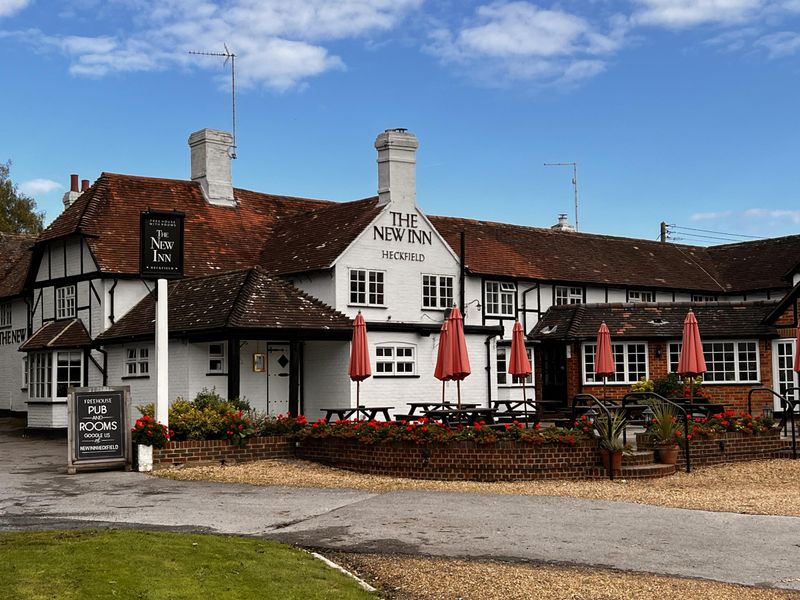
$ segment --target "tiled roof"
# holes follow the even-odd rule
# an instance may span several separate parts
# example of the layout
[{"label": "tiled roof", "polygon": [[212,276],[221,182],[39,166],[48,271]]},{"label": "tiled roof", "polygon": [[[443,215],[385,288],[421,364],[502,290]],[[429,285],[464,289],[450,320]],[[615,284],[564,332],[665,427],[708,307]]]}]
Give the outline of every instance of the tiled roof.
[{"label": "tiled roof", "polygon": [[278,220],[271,233],[260,264],[268,271],[277,274],[286,273],[295,273],[328,268],[347,247],[384,209],[378,206],[378,197],[374,197],[357,201],[327,205],[302,214],[284,217]]},{"label": "tiled roof", "polygon": [[709,247],[707,251],[717,268],[721,278],[731,292],[737,292],[788,287],[790,281],[785,279],[793,269],[800,265],[800,235],[782,237]]},{"label": "tiled roof", "polygon": [[22,293],[31,261],[31,249],[36,237],[25,234],[14,234],[2,233],[0,237],[0,298],[14,296]]},{"label": "tiled roof", "polygon": [[705,303],[641,303],[581,304],[553,306],[542,317],[531,331],[529,337],[543,341],[591,340],[596,338],[600,324],[604,321],[609,328],[612,338],[633,339],[649,339],[658,338],[681,339],[683,323],[690,308],[695,312],[702,338],[759,337],[776,337],[776,329],[764,323],[766,318],[773,310],[778,302],[710,302]]},{"label": "tiled roof", "polygon": [[460,253],[460,232],[465,231],[466,263],[472,273],[565,282],[595,283],[599,285],[634,286],[679,289],[717,294],[759,290],[789,288],[787,274],[800,263],[800,236],[789,236],[706,248],[645,240],[571,232],[449,217],[429,217],[456,253]]},{"label": "tiled roof", "polygon": [[83,348],[91,345],[91,339],[81,319],[51,322],[43,326],[19,347],[19,351],[27,351],[63,348]]},{"label": "tiled roof", "polygon": [[[350,335],[352,324],[348,317],[282,280],[268,275],[260,267],[177,281],[169,285],[169,328],[171,333],[195,333],[211,331],[258,330],[275,332],[303,330],[307,333],[337,331],[345,338]],[[104,342],[140,337],[154,337],[155,303],[153,296],[147,296],[97,339]]]},{"label": "tiled roof", "polygon": [[278,196],[237,189],[233,193],[240,206],[235,208],[210,205],[204,198],[199,184],[191,181],[162,179],[103,173],[100,178],[51,224],[37,239],[41,242],[76,233],[84,234],[100,269],[111,273],[136,274],[139,268],[139,220],[141,212],[148,209],[167,211],[176,210],[186,213],[185,275],[196,276],[251,267],[258,264],[268,232],[280,216],[293,215],[332,204],[326,201]]}]

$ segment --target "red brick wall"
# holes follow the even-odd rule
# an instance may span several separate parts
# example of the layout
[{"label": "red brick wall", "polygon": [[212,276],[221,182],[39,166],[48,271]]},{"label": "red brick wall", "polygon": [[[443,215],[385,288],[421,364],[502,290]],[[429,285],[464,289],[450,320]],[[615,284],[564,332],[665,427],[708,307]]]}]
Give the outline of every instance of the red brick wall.
[{"label": "red brick wall", "polygon": [[[690,446],[691,464],[692,468],[725,463],[776,457],[777,453],[785,449],[785,444],[780,438],[780,432],[776,431],[765,435],[756,436],[742,433],[727,433],[716,438],[702,439],[693,439]],[[641,450],[655,449],[652,437],[645,434],[637,434],[637,448]],[[678,463],[685,468],[685,457],[683,447],[679,451]]]},{"label": "red brick wall", "polygon": [[246,447],[242,448],[230,444],[224,440],[171,442],[163,449],[154,448],[153,455],[153,463],[154,469],[163,468],[190,463],[195,464],[212,463],[219,464],[281,458],[291,458],[294,443],[286,436],[272,436],[251,438]]},{"label": "red brick wall", "polygon": [[793,304],[789,305],[786,309],[776,321],[775,325],[779,327],[793,327],[797,324],[795,318],[799,311],[800,307],[800,298]]},{"label": "red brick wall", "polygon": [[305,439],[295,448],[297,457],[353,471],[372,474],[431,480],[510,481],[544,479],[576,479],[587,477],[587,469],[597,464],[598,451],[596,441],[587,441],[571,446],[549,444],[538,446],[529,444],[505,442],[485,446],[467,442],[453,443],[436,446],[421,446],[410,443],[364,445],[355,440],[329,439]]}]

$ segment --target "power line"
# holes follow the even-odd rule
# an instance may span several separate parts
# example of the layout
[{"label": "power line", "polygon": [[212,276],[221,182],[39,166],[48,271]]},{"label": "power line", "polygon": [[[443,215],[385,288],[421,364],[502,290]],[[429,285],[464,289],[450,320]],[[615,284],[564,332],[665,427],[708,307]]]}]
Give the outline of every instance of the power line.
[{"label": "power line", "polygon": [[669,227],[682,230],[693,231],[712,234],[723,235],[733,237],[753,239],[763,239],[758,236],[753,236],[742,234],[733,233],[710,230],[695,228],[687,227],[674,224],[670,224]]}]

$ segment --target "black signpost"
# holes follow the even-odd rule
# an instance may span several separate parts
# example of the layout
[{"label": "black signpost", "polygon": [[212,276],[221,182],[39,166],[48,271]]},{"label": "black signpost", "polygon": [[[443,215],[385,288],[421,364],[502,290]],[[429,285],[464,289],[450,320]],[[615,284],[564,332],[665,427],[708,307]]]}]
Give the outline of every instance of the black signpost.
[{"label": "black signpost", "polygon": [[145,211],[141,213],[140,224],[140,272],[143,277],[168,278],[179,278],[183,276],[184,213],[175,212]]},{"label": "black signpost", "polygon": [[67,471],[72,475],[82,468],[93,469],[123,467],[129,470],[131,466],[130,401],[130,387],[95,387],[71,389],[68,398],[68,441],[69,453]]}]

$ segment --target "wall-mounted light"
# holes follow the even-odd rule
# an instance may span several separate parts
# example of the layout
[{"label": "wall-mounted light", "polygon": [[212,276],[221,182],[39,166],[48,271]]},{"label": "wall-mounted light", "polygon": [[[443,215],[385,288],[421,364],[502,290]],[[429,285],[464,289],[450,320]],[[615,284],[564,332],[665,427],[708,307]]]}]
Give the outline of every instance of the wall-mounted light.
[{"label": "wall-mounted light", "polygon": [[661,345],[657,345],[655,351],[655,356],[660,359],[662,356],[662,352]]},{"label": "wall-mounted light", "polygon": [[477,311],[478,312],[480,312],[482,307],[479,299],[475,299],[470,302],[467,303],[464,307],[464,313],[466,316],[468,308],[468,307],[474,304]]}]

